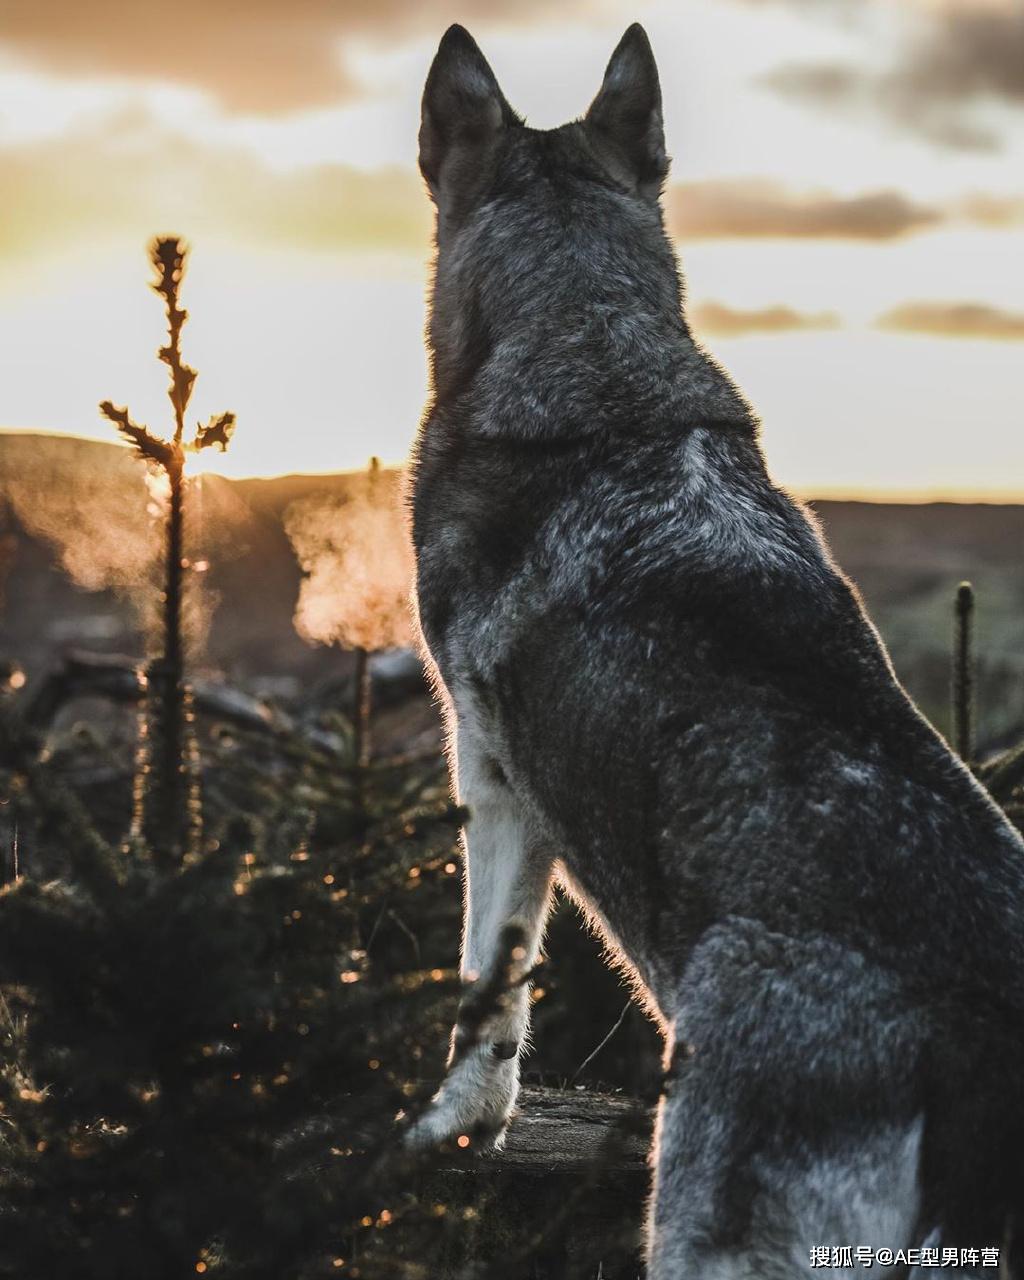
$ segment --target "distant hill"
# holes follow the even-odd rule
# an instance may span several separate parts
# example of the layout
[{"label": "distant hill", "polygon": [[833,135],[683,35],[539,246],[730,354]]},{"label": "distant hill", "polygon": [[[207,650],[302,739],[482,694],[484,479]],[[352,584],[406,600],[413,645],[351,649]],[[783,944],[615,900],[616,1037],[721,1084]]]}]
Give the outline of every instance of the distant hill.
[{"label": "distant hill", "polygon": [[[813,503],[840,565],[857,584],[891,651],[897,672],[933,721],[945,726],[952,599],[959,580],[971,578],[979,594],[978,643],[982,721],[991,738],[1024,725],[1024,506],[939,503],[921,505],[823,501]],[[72,438],[0,434],[0,558],[6,569],[0,625],[0,656],[17,659],[35,676],[70,646],[129,652],[143,651],[143,638],[125,588],[90,590],[73,582],[64,567],[67,562],[89,565],[91,555],[116,557],[145,531],[145,495],[139,465],[119,446]],[[356,481],[350,473],[235,481],[209,476],[202,479],[201,499],[193,505],[198,550],[211,564],[204,583],[218,599],[200,661],[207,667],[243,682],[280,682],[283,689],[338,668],[336,653],[304,643],[291,625],[301,574],[281,521],[294,500],[324,494],[346,499]]]}]

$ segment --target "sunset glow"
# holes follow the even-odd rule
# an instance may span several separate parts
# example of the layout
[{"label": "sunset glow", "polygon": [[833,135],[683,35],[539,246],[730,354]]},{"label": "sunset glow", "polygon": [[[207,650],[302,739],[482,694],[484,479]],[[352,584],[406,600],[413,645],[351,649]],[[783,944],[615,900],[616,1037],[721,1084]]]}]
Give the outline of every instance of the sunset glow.
[{"label": "sunset glow", "polygon": [[[480,41],[513,105],[540,127],[581,114],[599,83],[608,54],[630,20],[646,24],[660,64],[673,169],[665,209],[684,266],[694,326],[761,414],[771,469],[783,484],[820,495],[1024,499],[1024,435],[1020,420],[1024,342],[1024,69],[1013,73],[1015,39],[1024,65],[1024,26],[1014,0],[821,0],[662,0],[637,7],[595,0],[567,4],[359,5],[253,3],[244,28],[193,0],[180,7],[190,49],[168,62],[149,36],[150,6],[91,0],[44,19],[24,0],[0,26],[0,150],[6,177],[0,248],[0,427],[112,439],[95,406],[110,395],[159,431],[166,426],[166,386],[152,353],[161,336],[160,304],[147,290],[146,242],[153,233],[175,231],[191,242],[186,349],[199,372],[192,417],[230,406],[240,424],[230,452],[201,460],[231,476],[333,471],[405,459],[428,391],[423,336],[432,214],[414,165],[419,93],[437,40],[449,21],[463,21]],[[978,23],[1005,24],[1006,66],[997,41],[966,40]]]}]

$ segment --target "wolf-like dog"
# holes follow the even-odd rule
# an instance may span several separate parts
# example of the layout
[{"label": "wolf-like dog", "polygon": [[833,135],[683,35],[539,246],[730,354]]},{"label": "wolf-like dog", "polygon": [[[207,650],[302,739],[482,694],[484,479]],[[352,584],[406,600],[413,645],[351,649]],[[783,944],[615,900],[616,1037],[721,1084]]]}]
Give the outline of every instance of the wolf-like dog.
[{"label": "wolf-like dog", "polygon": [[[503,927],[517,921],[528,966],[538,955],[555,875],[589,910],[642,989],[666,1036],[666,1081],[657,1121],[648,1250],[651,1280],[774,1280],[828,1268],[812,1249],[1002,1249],[1004,1275],[1020,1208],[1024,1141],[1024,846],[1015,830],[909,701],[853,588],[836,566],[811,515],[768,478],[752,409],[687,328],[680,279],[659,204],[667,169],[657,68],[643,28],[628,29],[584,118],[547,132],[528,127],[510,106],[472,36],[456,25],[443,36],[423,93],[419,162],[437,209],[437,257],[429,329],[434,389],[417,444],[411,491],[419,621],[449,720],[455,789],[468,810],[462,972],[485,981],[503,961]],[[475,1129],[500,1134],[513,1112],[530,1002],[523,986],[479,1038],[456,1036],[448,1077],[410,1139],[430,1143]],[[946,1274],[975,1274],[971,1254],[939,1253]]]}]

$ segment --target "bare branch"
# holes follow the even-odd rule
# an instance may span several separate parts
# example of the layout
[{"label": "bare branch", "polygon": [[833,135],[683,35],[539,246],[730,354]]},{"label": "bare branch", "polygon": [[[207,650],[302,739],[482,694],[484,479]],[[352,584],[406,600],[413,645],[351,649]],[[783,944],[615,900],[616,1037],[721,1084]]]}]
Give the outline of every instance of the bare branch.
[{"label": "bare branch", "polygon": [[135,423],[130,417],[127,407],[122,408],[115,406],[110,400],[104,400],[99,404],[100,412],[115,425],[122,436],[133,446],[142,458],[156,463],[168,471],[175,462],[175,451],[173,445],[153,435],[145,426]]},{"label": "bare branch", "polygon": [[190,448],[195,451],[199,451],[205,448],[213,446],[219,448],[221,452],[225,451],[234,431],[236,423],[236,416],[231,410],[213,416],[204,424],[197,424],[196,434]]}]

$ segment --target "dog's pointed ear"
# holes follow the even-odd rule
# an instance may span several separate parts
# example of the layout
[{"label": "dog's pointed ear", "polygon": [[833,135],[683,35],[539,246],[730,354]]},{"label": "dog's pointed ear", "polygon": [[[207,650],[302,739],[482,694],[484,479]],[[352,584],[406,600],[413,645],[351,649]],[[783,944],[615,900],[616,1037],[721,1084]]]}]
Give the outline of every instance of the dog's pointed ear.
[{"label": "dog's pointed ear", "polygon": [[600,91],[588,110],[584,123],[590,134],[603,148],[617,177],[626,178],[645,196],[656,200],[668,170],[668,158],[665,151],[660,84],[653,52],[645,30],[638,22],[627,29],[611,57]]},{"label": "dog's pointed ear", "polygon": [[419,166],[435,198],[445,189],[466,181],[472,182],[506,129],[519,121],[504,97],[493,71],[469,32],[456,23],[445,32],[428,74],[423,95],[419,141]]}]

